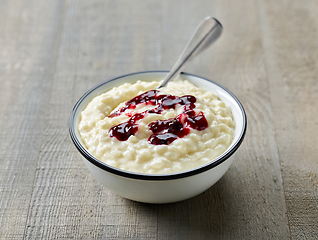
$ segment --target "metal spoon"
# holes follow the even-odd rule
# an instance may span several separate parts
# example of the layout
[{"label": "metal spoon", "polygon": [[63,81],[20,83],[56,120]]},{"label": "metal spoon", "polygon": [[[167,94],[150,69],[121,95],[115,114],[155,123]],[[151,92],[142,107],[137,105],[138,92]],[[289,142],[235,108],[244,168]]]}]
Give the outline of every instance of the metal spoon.
[{"label": "metal spoon", "polygon": [[179,75],[184,68],[186,63],[187,63],[196,56],[200,53],[207,49],[210,45],[218,39],[222,32],[223,28],[220,22],[214,18],[210,17],[206,17],[200,24],[197,28],[186,47],[177,61],[164,80],[158,88],[165,86],[169,80],[173,79]]}]

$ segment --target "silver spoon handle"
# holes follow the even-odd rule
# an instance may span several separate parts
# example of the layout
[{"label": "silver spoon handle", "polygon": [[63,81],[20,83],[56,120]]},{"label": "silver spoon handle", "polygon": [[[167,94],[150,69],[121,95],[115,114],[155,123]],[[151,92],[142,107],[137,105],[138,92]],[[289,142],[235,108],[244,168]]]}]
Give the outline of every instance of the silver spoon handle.
[{"label": "silver spoon handle", "polygon": [[186,47],[179,58],[162,83],[159,87],[160,88],[166,85],[168,81],[179,75],[184,68],[186,63],[187,63],[200,53],[207,49],[210,45],[218,39],[222,32],[223,28],[220,22],[214,18],[210,17],[206,17],[200,24],[197,28]]}]

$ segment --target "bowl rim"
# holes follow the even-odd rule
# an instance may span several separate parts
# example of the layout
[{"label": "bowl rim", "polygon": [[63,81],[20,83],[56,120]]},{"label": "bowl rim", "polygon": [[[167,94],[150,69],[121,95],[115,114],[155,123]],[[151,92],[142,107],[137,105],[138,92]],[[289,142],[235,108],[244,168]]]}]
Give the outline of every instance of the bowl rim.
[{"label": "bowl rim", "polygon": [[165,174],[148,174],[132,172],[113,167],[99,160],[89,153],[87,149],[81,144],[77,137],[75,133],[74,126],[75,115],[80,105],[85,98],[94,91],[98,88],[110,82],[115,80],[133,75],[151,73],[167,73],[170,71],[162,70],[151,70],[149,71],[142,71],[130,73],[118,76],[105,81],[100,83],[86,92],[77,102],[73,108],[70,118],[69,126],[69,130],[70,136],[75,146],[81,154],[87,160],[94,165],[99,168],[108,172],[122,177],[134,179],[139,180],[153,180],[155,181],[172,180],[184,178],[199,174],[203,172],[207,171],[219,165],[228,159],[238,149],[242,142],[244,138],[246,132],[247,124],[247,120],[245,111],[242,105],[235,95],[227,89],[221,85],[213,81],[203,77],[196,75],[188,73],[183,72],[180,74],[184,75],[203,79],[204,80],[216,85],[228,93],[235,101],[238,105],[242,114],[243,119],[242,124],[242,129],[236,143],[231,146],[231,148],[226,151],[226,153],[221,155],[210,162],[195,168],[181,172]]}]

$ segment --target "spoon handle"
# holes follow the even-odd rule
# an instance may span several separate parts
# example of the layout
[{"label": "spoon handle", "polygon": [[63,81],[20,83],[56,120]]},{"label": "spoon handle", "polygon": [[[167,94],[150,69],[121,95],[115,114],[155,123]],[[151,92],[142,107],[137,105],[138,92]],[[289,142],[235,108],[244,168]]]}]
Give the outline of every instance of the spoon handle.
[{"label": "spoon handle", "polygon": [[168,81],[179,75],[184,68],[186,63],[187,63],[200,53],[207,49],[210,45],[218,39],[222,32],[223,28],[220,22],[214,18],[210,17],[206,17],[200,24],[197,28],[186,47],[179,58],[162,83],[159,87],[160,88],[166,85]]}]

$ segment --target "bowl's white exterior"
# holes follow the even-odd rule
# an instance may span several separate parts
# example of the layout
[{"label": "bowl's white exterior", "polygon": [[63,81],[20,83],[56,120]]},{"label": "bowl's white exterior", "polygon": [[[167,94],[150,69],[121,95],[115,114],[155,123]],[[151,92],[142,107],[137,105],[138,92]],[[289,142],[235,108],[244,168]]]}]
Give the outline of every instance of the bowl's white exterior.
[{"label": "bowl's white exterior", "polygon": [[[222,177],[233,161],[233,154],[228,159],[206,171],[193,175],[176,179],[164,180],[148,180],[125,177],[109,172],[99,167],[84,157],[84,162],[95,178],[112,191],[123,197],[137,201],[151,203],[166,203],[179,201],[187,199],[197,195],[208,189]],[[193,75],[181,74],[179,78],[184,78],[204,89],[212,91],[219,96],[221,100],[227,104],[231,108],[236,125],[235,134],[233,142],[227,151],[221,155],[218,159],[225,155],[234,145],[239,144],[244,136],[246,125],[246,119],[244,111],[239,105],[237,101],[226,91],[222,88],[214,83]],[[80,118],[80,113],[94,97],[108,90],[127,82],[136,82],[137,80],[152,81],[161,81],[168,72],[157,71],[159,72],[142,72],[123,76],[96,87],[88,93],[78,106],[74,114],[74,119],[71,125],[78,141],[83,145],[77,128]]]},{"label": "bowl's white exterior", "polygon": [[220,164],[209,170],[199,174],[188,177],[178,179],[157,181],[132,179],[116,175],[106,171],[96,166],[85,158],[83,158],[86,165],[97,180],[98,180],[111,191],[123,197],[140,202],[151,203],[169,203],[184,200],[195,196],[205,191],[217,182],[225,173],[233,161],[233,156]]}]

